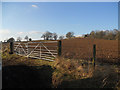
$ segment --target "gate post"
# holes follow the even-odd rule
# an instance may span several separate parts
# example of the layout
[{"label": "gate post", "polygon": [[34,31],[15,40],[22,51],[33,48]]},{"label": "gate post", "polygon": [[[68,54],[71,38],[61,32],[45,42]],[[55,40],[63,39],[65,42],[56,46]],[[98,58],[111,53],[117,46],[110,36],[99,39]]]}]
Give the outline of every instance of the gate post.
[{"label": "gate post", "polygon": [[10,43],[10,50],[9,54],[13,54],[14,52],[14,42],[12,40]]},{"label": "gate post", "polygon": [[61,56],[61,50],[62,48],[61,47],[62,43],[60,39],[58,42],[58,56]]},{"label": "gate post", "polygon": [[96,45],[94,43],[93,48],[93,60],[94,66],[95,68],[95,64],[96,56]]}]

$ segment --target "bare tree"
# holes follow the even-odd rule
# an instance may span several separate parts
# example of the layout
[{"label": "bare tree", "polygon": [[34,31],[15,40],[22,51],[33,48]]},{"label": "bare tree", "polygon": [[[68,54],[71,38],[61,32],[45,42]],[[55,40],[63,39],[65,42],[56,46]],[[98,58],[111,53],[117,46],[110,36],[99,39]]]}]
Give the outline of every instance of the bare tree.
[{"label": "bare tree", "polygon": [[46,40],[46,36],[45,33],[41,36],[42,39],[43,37],[45,41]]},{"label": "bare tree", "polygon": [[115,34],[115,35],[119,33],[119,30],[115,29],[113,30],[113,34]]},{"label": "bare tree", "polygon": [[53,33],[53,36],[54,40],[57,40],[58,35],[55,33]]},{"label": "bare tree", "polygon": [[85,38],[89,37],[89,35],[87,34],[85,34],[84,37]]},{"label": "bare tree", "polygon": [[118,35],[119,37],[119,30],[115,29],[111,30],[102,30],[92,31],[89,35],[88,33],[88,37],[97,38],[97,39],[101,39],[114,40],[118,40],[119,39]]},{"label": "bare tree", "polygon": [[74,32],[68,32],[66,35],[67,38],[70,38],[74,36]]},{"label": "bare tree", "polygon": [[53,35],[51,32],[47,31],[40,37],[43,38],[45,39],[43,40],[51,40],[52,39],[52,35]]},{"label": "bare tree", "polygon": [[95,31],[91,31],[90,33],[90,37],[93,38],[95,37]]},{"label": "bare tree", "polygon": [[26,37],[24,39],[28,41],[29,40],[28,36],[24,36]]},{"label": "bare tree", "polygon": [[31,37],[30,39],[29,37],[29,41],[32,41]]},{"label": "bare tree", "polygon": [[60,37],[59,35],[59,40],[65,39],[64,38],[64,36],[62,34]]},{"label": "bare tree", "polygon": [[9,39],[5,39],[4,42],[7,42],[8,40]]},{"label": "bare tree", "polygon": [[23,39],[21,37],[17,37],[17,41],[21,42],[20,41]]},{"label": "bare tree", "polygon": [[52,40],[52,33],[48,31],[46,33],[46,40]]},{"label": "bare tree", "polygon": [[9,42],[14,42],[16,40],[13,38],[14,37],[10,38],[6,41]]}]

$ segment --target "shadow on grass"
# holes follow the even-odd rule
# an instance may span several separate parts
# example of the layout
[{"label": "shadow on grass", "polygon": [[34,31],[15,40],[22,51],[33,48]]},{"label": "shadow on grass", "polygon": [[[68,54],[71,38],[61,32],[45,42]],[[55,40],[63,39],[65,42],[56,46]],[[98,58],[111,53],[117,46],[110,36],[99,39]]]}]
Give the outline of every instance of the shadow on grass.
[{"label": "shadow on grass", "polygon": [[63,81],[59,86],[58,84],[57,88],[112,88],[116,89],[116,87],[118,80],[120,80],[118,77],[119,76],[115,73],[110,73],[112,74],[108,74],[106,79],[106,77],[101,77],[103,76],[99,75],[96,77],[92,76],[94,77],[83,79],[81,79],[69,81]]},{"label": "shadow on grass", "polygon": [[2,75],[3,73],[2,81],[3,89],[6,88],[51,88],[52,86],[51,87],[52,83],[52,78],[53,68],[52,70],[51,66],[47,65],[39,66],[28,66],[21,64],[22,65],[10,66],[6,66],[2,68]]},{"label": "shadow on grass", "polygon": [[[21,64],[22,65],[10,66],[6,66],[2,68],[2,75],[3,73],[2,77],[3,81],[2,85],[3,89],[6,88],[52,88],[52,74],[54,70],[53,70],[51,66],[47,65],[39,66],[28,66]],[[89,78],[76,80],[68,81],[63,81],[59,86],[58,84],[57,88],[115,88],[116,82],[118,79],[118,75],[115,75],[117,74],[113,72],[108,74],[104,76],[103,78],[101,73],[100,75],[100,72],[99,72],[97,76],[98,77],[93,77]],[[102,70],[101,72],[102,73]],[[107,76],[107,79],[106,77]]]},{"label": "shadow on grass", "polygon": [[[116,85],[111,83],[111,85],[109,82],[109,85],[105,85],[105,87],[101,80],[100,81],[96,80],[93,80],[92,78],[89,78],[85,79],[78,80],[68,81],[63,81],[60,86],[59,84],[57,88],[117,88],[114,86]],[[107,83],[108,83],[108,82],[107,81]]]},{"label": "shadow on grass", "polygon": [[60,88],[99,88],[101,86],[101,82],[100,81],[98,82],[94,82],[96,81],[91,79],[93,78],[86,78],[88,79],[83,79],[70,81],[64,81],[61,83],[62,84],[57,87]]}]

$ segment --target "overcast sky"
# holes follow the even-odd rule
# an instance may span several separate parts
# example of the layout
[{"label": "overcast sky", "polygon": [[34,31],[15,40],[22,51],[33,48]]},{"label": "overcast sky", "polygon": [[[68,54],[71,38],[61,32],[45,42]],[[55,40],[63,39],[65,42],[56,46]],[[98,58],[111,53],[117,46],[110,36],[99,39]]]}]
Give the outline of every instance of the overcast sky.
[{"label": "overcast sky", "polygon": [[118,3],[116,2],[84,2],[86,3],[80,2],[62,2],[60,3],[50,2],[8,2],[3,2],[2,5],[2,29],[0,29],[0,40],[3,40],[12,37],[16,38],[15,39],[19,36],[21,36],[23,38],[27,35],[32,38],[35,39],[40,39],[41,35],[46,31],[55,32],[59,35],[65,35],[68,31],[72,31],[76,34],[74,35],[80,35],[84,34],[89,33],[93,30],[108,30],[117,29],[118,27]]}]

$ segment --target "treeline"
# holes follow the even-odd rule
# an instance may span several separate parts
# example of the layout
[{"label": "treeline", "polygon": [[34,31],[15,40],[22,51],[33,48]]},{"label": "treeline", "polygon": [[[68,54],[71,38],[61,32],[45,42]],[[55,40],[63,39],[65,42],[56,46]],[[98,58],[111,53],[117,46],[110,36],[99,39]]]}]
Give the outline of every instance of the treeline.
[{"label": "treeline", "polygon": [[[58,34],[54,32],[54,33],[47,31],[45,33],[44,32],[40,38],[43,38],[45,40],[60,40],[65,39],[65,36],[63,35],[62,35],[58,37]],[[69,38],[75,37],[74,34],[74,32],[68,32],[66,35],[66,38]],[[24,40],[28,41],[32,41],[32,38],[30,38],[26,35],[24,38]],[[12,36],[12,38],[7,39],[9,40],[4,40],[4,42],[8,42],[15,41],[15,40]],[[19,42],[21,42],[23,40],[22,37],[18,36],[20,37],[17,37],[16,41]]]},{"label": "treeline", "polygon": [[106,30],[102,31],[104,30],[91,31],[90,34],[87,34],[83,36],[85,37],[94,38],[98,39],[102,39],[113,40],[120,40],[120,31],[116,29],[112,30]]},{"label": "treeline", "polygon": [[43,38],[45,39],[43,40],[57,40],[58,36],[56,33],[52,33],[48,31],[47,31],[40,37]]},{"label": "treeline", "polygon": [[[90,38],[99,39],[114,40],[120,40],[120,31],[116,29],[112,30],[100,30],[92,31],[88,34],[82,35],[82,38]],[[56,33],[54,33],[47,31],[45,33],[44,32],[40,38],[43,38],[45,40],[60,40],[65,39],[76,38],[76,36],[74,36],[74,32],[69,32],[65,34],[67,35],[62,35],[58,37],[58,34]],[[23,38],[27,41],[32,41],[32,38],[30,38],[27,36],[26,36]],[[6,41],[8,42],[13,41],[15,41],[15,40],[12,36],[12,38],[10,38]],[[20,42],[22,39],[21,37],[17,37],[17,40],[16,41]]]},{"label": "treeline", "polygon": [[[4,40],[4,42],[14,42],[16,40],[12,37],[7,40]],[[32,41],[32,38],[30,38],[27,36],[26,35],[24,39],[27,41]],[[17,41],[16,39],[17,42],[21,42],[22,38],[21,37],[17,37]]]},{"label": "treeline", "polygon": [[[56,33],[52,33],[48,31],[47,31],[40,37],[43,38],[45,39],[43,40],[59,40],[57,39],[61,40],[65,38],[65,36],[62,35],[58,37],[58,34]],[[75,37],[74,34],[74,32],[68,32],[66,35],[66,38],[70,38]]]}]

